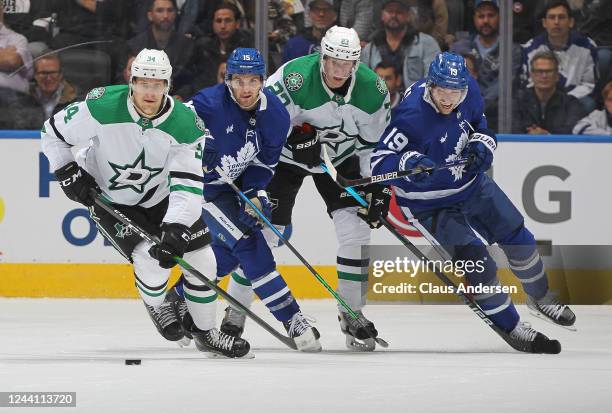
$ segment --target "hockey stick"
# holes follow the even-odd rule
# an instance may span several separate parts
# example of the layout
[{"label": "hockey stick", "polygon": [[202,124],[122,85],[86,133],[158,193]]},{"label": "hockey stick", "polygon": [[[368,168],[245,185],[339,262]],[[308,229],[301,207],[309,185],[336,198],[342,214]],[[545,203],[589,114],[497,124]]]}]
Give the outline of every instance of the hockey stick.
[{"label": "hockey stick", "polygon": [[[470,162],[470,158],[459,158],[434,168],[421,168],[419,167],[404,171],[396,171],[383,174],[374,175],[366,178],[350,179],[345,178],[338,174],[335,168],[334,169],[328,168],[327,172],[329,173],[333,180],[343,188],[387,181],[402,177],[412,176],[424,172],[431,172],[443,169],[465,165]],[[323,146],[323,156],[325,164],[330,165],[332,164],[325,146]]]},{"label": "hockey stick", "polygon": [[347,312],[351,316],[360,324],[371,338],[384,348],[388,348],[388,343],[384,340],[374,336],[370,330],[359,318],[355,311],[351,309],[341,296],[337,293],[297,250],[267,218],[251,200],[242,192],[218,165],[215,169],[223,181],[227,183],[257,214],[262,220],[276,235],[295,255],[328,291]]},{"label": "hockey stick", "polygon": [[[458,289],[454,282],[449,279],[443,272],[437,270],[434,264],[434,272],[439,279],[445,284],[451,288],[476,315],[514,349],[523,352],[534,353],[533,349],[532,342],[522,341],[514,339],[506,332],[493,323],[493,322],[477,303],[469,296]],[[406,238],[399,233],[397,231],[388,220],[381,215],[379,218],[380,222],[388,229],[390,233],[394,236],[418,258],[423,259],[426,268],[430,268],[427,265],[430,261],[417,247]],[[368,208],[368,204],[352,187],[343,188],[351,195],[364,207]],[[329,174],[333,176],[330,170],[335,167],[330,163],[328,164],[321,164],[322,168]]]},{"label": "hockey stick", "polygon": [[[180,257],[172,257],[184,270],[198,279],[234,306],[238,308],[259,325],[291,349],[298,350],[295,341],[291,338],[280,333],[245,306],[226,292],[214,282],[210,280]],[[149,234],[132,222],[132,220],[120,211],[104,203],[96,193],[94,200],[97,205],[104,210],[127,226],[144,240],[153,244],[159,244],[160,240],[155,236]]]}]

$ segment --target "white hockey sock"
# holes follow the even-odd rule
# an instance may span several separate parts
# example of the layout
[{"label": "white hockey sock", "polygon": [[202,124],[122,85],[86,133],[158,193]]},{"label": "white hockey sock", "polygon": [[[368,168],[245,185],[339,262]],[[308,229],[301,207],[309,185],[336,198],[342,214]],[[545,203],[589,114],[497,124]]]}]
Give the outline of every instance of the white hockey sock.
[{"label": "white hockey sock", "polygon": [[[186,304],[196,326],[199,330],[209,330],[215,327],[216,321],[217,293],[205,285],[202,281],[186,272],[184,273],[185,281],[183,286]],[[210,280],[214,281],[216,278],[216,263],[214,255],[211,248],[208,246],[199,250],[191,252],[185,254],[185,260]]]},{"label": "white hockey sock", "polygon": [[230,295],[246,307],[249,309],[254,298],[254,294],[251,285],[250,281],[245,277],[242,268],[239,268],[231,274],[228,286],[228,294]]}]

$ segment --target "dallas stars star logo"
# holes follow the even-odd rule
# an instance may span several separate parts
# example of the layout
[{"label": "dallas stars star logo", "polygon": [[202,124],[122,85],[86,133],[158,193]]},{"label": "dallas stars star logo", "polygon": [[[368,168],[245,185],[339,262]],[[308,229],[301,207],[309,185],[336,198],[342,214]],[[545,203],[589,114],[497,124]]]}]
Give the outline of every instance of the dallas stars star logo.
[{"label": "dallas stars star logo", "polygon": [[112,190],[131,189],[138,193],[143,193],[145,187],[151,179],[158,175],[162,172],[163,168],[153,168],[146,165],[144,148],[133,164],[126,164],[122,166],[109,162],[109,164],[115,173],[115,174],[110,180],[111,184],[108,189]]}]

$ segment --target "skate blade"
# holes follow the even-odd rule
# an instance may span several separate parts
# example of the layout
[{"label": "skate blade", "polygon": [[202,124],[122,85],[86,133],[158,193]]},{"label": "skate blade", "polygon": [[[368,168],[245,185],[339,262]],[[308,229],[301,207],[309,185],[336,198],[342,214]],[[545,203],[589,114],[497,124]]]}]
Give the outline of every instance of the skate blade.
[{"label": "skate blade", "polygon": [[191,343],[191,339],[185,336],[186,337],[184,337],[176,342],[178,345],[178,346],[182,348],[189,347]]},{"label": "skate blade", "polygon": [[350,350],[361,352],[371,352],[375,350],[376,345],[376,341],[370,338],[365,340],[361,341],[357,339],[353,336],[349,334],[345,334],[346,338],[346,347]]},{"label": "skate blade", "polygon": [[577,332],[577,328],[573,325],[569,326],[566,326],[556,323],[549,318],[543,314],[537,311],[531,310],[530,308],[530,314],[545,321],[558,327],[560,327],[573,332]]},{"label": "skate blade", "polygon": [[230,357],[220,354],[208,351],[209,352],[203,352],[206,358],[211,359],[231,359],[229,360],[238,359],[253,359],[255,358],[255,354],[251,351],[250,351],[245,355],[241,357]]},{"label": "skate blade", "polygon": [[322,347],[319,341],[315,336],[311,327],[310,329],[303,334],[297,337],[293,337],[298,351],[307,352],[318,352],[322,351]]}]

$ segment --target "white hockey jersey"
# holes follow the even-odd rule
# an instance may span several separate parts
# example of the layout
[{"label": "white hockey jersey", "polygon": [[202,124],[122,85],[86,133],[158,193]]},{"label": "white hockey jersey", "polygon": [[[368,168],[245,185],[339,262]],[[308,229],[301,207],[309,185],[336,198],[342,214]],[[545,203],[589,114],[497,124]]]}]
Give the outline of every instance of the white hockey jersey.
[{"label": "white hockey jersey", "polygon": [[77,163],[93,176],[101,189],[102,196],[113,203],[132,206],[151,207],[170,197],[168,210],[163,222],[175,222],[190,226],[200,217],[203,190],[201,161],[206,130],[203,121],[180,102],[170,99],[170,108],[153,120],[139,116],[128,96],[128,85],[104,87],[93,89],[84,101],[71,104],[46,121],[41,132],[43,152],[49,159],[52,170],[56,170],[75,159],[70,147],[81,147],[76,156]]},{"label": "white hockey jersey", "polygon": [[[370,175],[369,157],[390,119],[390,98],[385,82],[364,64],[359,63],[347,95],[341,96],[330,90],[322,80],[318,52],[288,62],[267,79],[266,86],[278,96],[289,112],[293,127],[308,123],[315,127],[322,143],[327,143],[328,152],[333,163],[337,165],[353,154],[360,155],[361,172],[365,177]],[[289,147],[286,143],[281,155],[280,161],[299,166],[312,172],[322,172],[320,167],[310,169],[294,161]]]}]

